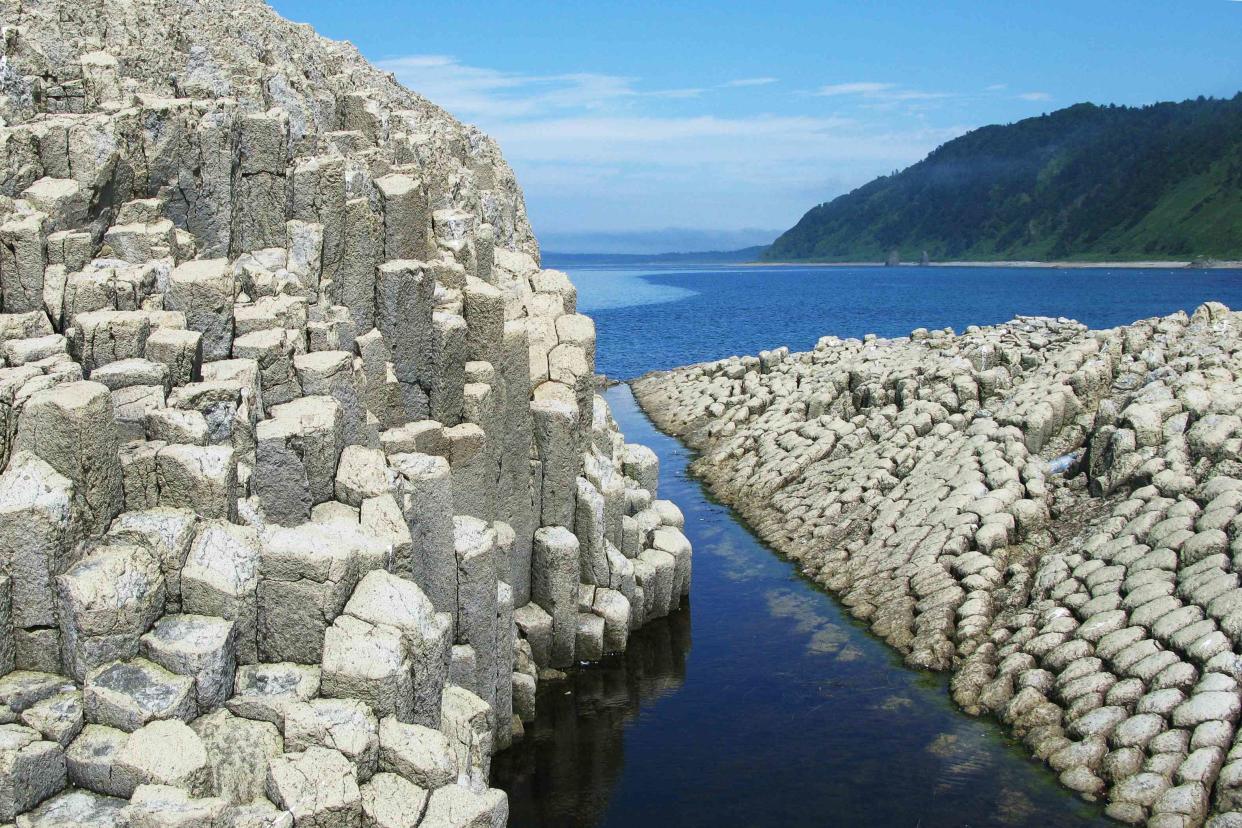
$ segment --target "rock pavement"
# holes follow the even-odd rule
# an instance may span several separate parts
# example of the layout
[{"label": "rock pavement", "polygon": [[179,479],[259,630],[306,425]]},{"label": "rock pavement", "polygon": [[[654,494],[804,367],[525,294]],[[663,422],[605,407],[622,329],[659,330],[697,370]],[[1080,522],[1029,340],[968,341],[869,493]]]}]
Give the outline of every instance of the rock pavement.
[{"label": "rock pavement", "polygon": [[1107,813],[1124,824],[1242,826],[1242,740],[1237,731],[1242,705],[1242,516],[1242,315],[1212,302],[1193,311],[1096,332],[1067,319],[1027,318],[963,332],[916,330],[908,338],[823,339],[808,353],[780,349],[651,375],[633,383],[639,402],[658,424],[701,452],[692,468],[767,541],[796,561],[916,667],[951,672],[953,698],[969,713],[995,715],[1077,793],[1107,802]]},{"label": "rock pavement", "polygon": [[377,828],[504,825],[508,799],[489,785],[490,758],[524,733],[540,676],[623,649],[631,630],[678,607],[689,586],[690,553],[675,507],[656,499],[656,456],[626,442],[594,387],[594,323],[577,313],[575,288],[563,273],[541,268],[519,188],[494,143],[366,63],[354,48],[282,19],[257,0],[0,1],[0,827]]}]

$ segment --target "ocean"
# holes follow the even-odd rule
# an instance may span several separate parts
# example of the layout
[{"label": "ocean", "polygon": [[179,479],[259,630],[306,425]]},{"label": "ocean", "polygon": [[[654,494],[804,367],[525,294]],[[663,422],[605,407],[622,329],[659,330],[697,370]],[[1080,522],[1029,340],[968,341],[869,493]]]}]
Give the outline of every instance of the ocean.
[{"label": "ocean", "polygon": [[[712,266],[623,268],[576,264],[568,270],[579,291],[579,310],[592,316],[597,324],[597,371],[625,380],[651,371],[787,345],[794,351],[812,349],[820,336],[860,337],[871,332],[883,337],[905,336],[917,327],[963,329],[968,326],[1000,323],[1019,315],[1067,316],[1093,327],[1109,327],[1193,308],[1209,299],[1242,308],[1242,270],[943,267]],[[557,267],[555,258],[544,266]]]}]

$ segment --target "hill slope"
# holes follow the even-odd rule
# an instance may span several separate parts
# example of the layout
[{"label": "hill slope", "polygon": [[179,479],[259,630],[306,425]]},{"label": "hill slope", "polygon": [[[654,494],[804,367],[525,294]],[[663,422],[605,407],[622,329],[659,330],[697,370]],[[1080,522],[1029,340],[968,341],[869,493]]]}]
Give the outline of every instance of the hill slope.
[{"label": "hill slope", "polygon": [[933,260],[1237,258],[1242,252],[1242,94],[1227,100],[1204,99],[1136,108],[1082,104],[1012,124],[982,127],[939,147],[924,160],[896,174],[880,178],[807,212],[798,224],[778,238],[764,255],[767,260],[881,260],[893,248],[906,260],[917,260],[925,249]]}]

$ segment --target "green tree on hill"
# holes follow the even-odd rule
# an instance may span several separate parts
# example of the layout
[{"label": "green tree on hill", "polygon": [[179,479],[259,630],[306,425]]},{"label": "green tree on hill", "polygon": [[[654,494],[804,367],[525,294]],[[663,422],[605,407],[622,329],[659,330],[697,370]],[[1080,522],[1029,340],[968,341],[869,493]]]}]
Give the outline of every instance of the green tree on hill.
[{"label": "green tree on hill", "polygon": [[1077,105],[1008,125],[984,126],[939,147],[921,161],[894,175],[881,177],[845,195],[815,207],[769,247],[766,260],[881,261],[895,248],[903,261],[917,261],[925,249],[932,260],[1051,259],[1242,258],[1242,93],[1228,100],[1207,98],[1139,107]]}]

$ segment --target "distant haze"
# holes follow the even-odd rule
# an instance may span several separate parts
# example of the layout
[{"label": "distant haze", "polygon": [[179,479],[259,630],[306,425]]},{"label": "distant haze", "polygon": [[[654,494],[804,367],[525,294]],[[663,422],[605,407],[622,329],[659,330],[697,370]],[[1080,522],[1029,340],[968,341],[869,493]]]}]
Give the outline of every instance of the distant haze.
[{"label": "distant haze", "polygon": [[561,253],[635,254],[730,251],[771,243],[780,234],[780,230],[750,228],[720,231],[684,228],[665,228],[661,229],[621,232],[559,232],[551,231],[539,232],[542,251]]}]

